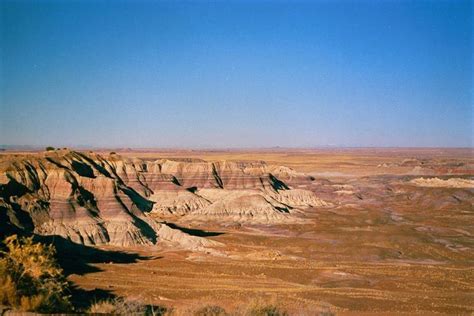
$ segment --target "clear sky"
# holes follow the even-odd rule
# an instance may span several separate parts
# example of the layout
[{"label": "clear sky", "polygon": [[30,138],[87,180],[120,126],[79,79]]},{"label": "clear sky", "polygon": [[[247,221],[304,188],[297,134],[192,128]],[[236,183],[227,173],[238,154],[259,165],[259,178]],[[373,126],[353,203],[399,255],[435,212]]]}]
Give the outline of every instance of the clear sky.
[{"label": "clear sky", "polygon": [[74,145],[149,147],[262,147],[281,146],[306,147],[331,145],[336,146],[472,146],[473,136],[473,46],[472,3],[468,1],[287,1],[182,2],[34,1],[1,1],[0,144],[69,146]]}]

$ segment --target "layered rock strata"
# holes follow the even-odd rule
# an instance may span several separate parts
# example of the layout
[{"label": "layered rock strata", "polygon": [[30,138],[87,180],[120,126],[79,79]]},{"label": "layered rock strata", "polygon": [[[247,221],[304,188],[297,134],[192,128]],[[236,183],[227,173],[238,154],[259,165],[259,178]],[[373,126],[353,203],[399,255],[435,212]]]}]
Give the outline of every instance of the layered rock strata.
[{"label": "layered rock strata", "polygon": [[209,162],[197,159],[162,159],[151,161],[124,158],[114,154],[103,156],[98,154],[69,151],[64,150],[34,155],[18,156],[1,156],[0,167],[0,228],[6,233],[17,231],[31,232],[42,235],[60,235],[78,243],[89,245],[106,244],[125,246],[155,244],[161,240],[178,242],[195,247],[204,247],[215,242],[186,234],[168,226],[159,219],[168,216],[185,216],[204,219],[257,223],[270,223],[288,220],[295,209],[310,206],[324,206],[328,204],[317,198],[312,192],[299,189],[291,189],[292,185],[298,186],[312,182],[311,178],[285,167],[268,165],[263,162],[239,162],[229,161]]}]

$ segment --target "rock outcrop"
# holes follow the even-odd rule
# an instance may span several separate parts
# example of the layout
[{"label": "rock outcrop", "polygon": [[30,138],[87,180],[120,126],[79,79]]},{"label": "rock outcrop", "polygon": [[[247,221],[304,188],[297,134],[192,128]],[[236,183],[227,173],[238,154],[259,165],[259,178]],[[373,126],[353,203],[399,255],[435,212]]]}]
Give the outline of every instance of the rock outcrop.
[{"label": "rock outcrop", "polygon": [[106,156],[93,153],[84,153],[64,150],[33,155],[16,156],[1,156],[0,167],[0,228],[5,232],[22,231],[45,235],[59,235],[81,244],[109,244],[125,246],[155,244],[162,239],[176,243],[181,240],[183,245],[197,247],[216,244],[204,238],[188,235],[163,223],[161,219],[167,216],[181,216],[195,218],[258,223],[270,223],[288,220],[295,208],[328,205],[309,191],[289,188],[291,184],[299,185],[311,182],[311,178],[285,167],[268,165],[263,162],[237,162],[231,161],[209,162],[197,159],[163,159],[152,161],[129,159],[113,154]]},{"label": "rock outcrop", "polygon": [[409,181],[409,183],[417,186],[426,187],[452,188],[461,188],[474,189],[474,179],[454,178],[445,179],[435,178],[417,178]]}]

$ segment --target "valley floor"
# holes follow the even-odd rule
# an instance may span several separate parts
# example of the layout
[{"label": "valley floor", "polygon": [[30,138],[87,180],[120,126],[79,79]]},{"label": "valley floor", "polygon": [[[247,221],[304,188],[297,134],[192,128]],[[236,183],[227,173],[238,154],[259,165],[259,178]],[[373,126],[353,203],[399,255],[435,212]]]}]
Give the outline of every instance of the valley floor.
[{"label": "valley floor", "polygon": [[[165,152],[120,153],[147,159],[166,156],[214,159],[264,160],[288,166],[313,175],[316,179],[308,188],[323,199],[334,203],[332,207],[310,208],[299,214],[302,224],[259,225],[185,221],[179,218],[165,219],[188,232],[220,242],[225,245],[206,252],[179,251],[168,245],[134,248],[101,247],[107,251],[120,251],[136,256],[136,260],[90,260],[88,269],[71,271],[68,278],[80,288],[88,291],[106,293],[138,300],[148,304],[186,308],[208,304],[219,305],[230,311],[253,301],[273,302],[291,312],[311,315],[315,311],[329,310],[337,314],[429,314],[474,314],[474,208],[474,187],[442,186],[433,186],[411,180],[423,177],[454,178],[472,181],[474,161],[471,150],[417,150],[361,149],[341,151],[323,150],[318,151],[192,152]],[[76,259],[71,257],[68,262],[72,265]]]}]

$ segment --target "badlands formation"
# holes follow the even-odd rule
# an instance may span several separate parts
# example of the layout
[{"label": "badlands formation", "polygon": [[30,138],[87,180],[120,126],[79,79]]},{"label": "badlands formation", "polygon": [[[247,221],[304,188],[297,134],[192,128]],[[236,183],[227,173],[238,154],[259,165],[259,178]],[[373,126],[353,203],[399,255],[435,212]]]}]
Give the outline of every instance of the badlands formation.
[{"label": "badlands formation", "polygon": [[63,150],[2,160],[0,168],[0,204],[3,230],[20,231],[44,235],[58,235],[83,245],[99,245],[108,244],[118,246],[151,245],[164,240],[194,249],[218,243],[202,238],[189,235],[168,225],[163,221],[178,217],[209,221],[218,221],[229,224],[238,223],[288,223],[302,220],[296,216],[303,208],[330,205],[310,191],[296,188],[312,182],[313,178],[285,167],[256,162],[221,161],[209,162],[199,159],[171,159],[145,160],[125,158],[115,154],[103,155]]},{"label": "badlands formation", "polygon": [[15,233],[34,234],[45,240],[65,241],[58,253],[69,280],[88,296],[73,296],[79,303],[112,296],[122,297],[146,304],[185,310],[204,305],[218,305],[231,312],[258,300],[279,305],[291,315],[346,314],[357,315],[472,314],[474,310],[472,300],[474,273],[474,158],[472,149],[335,149],[227,151],[136,151],[118,150],[116,155],[105,149],[97,153],[62,150],[46,152],[0,152],[0,235]]}]

